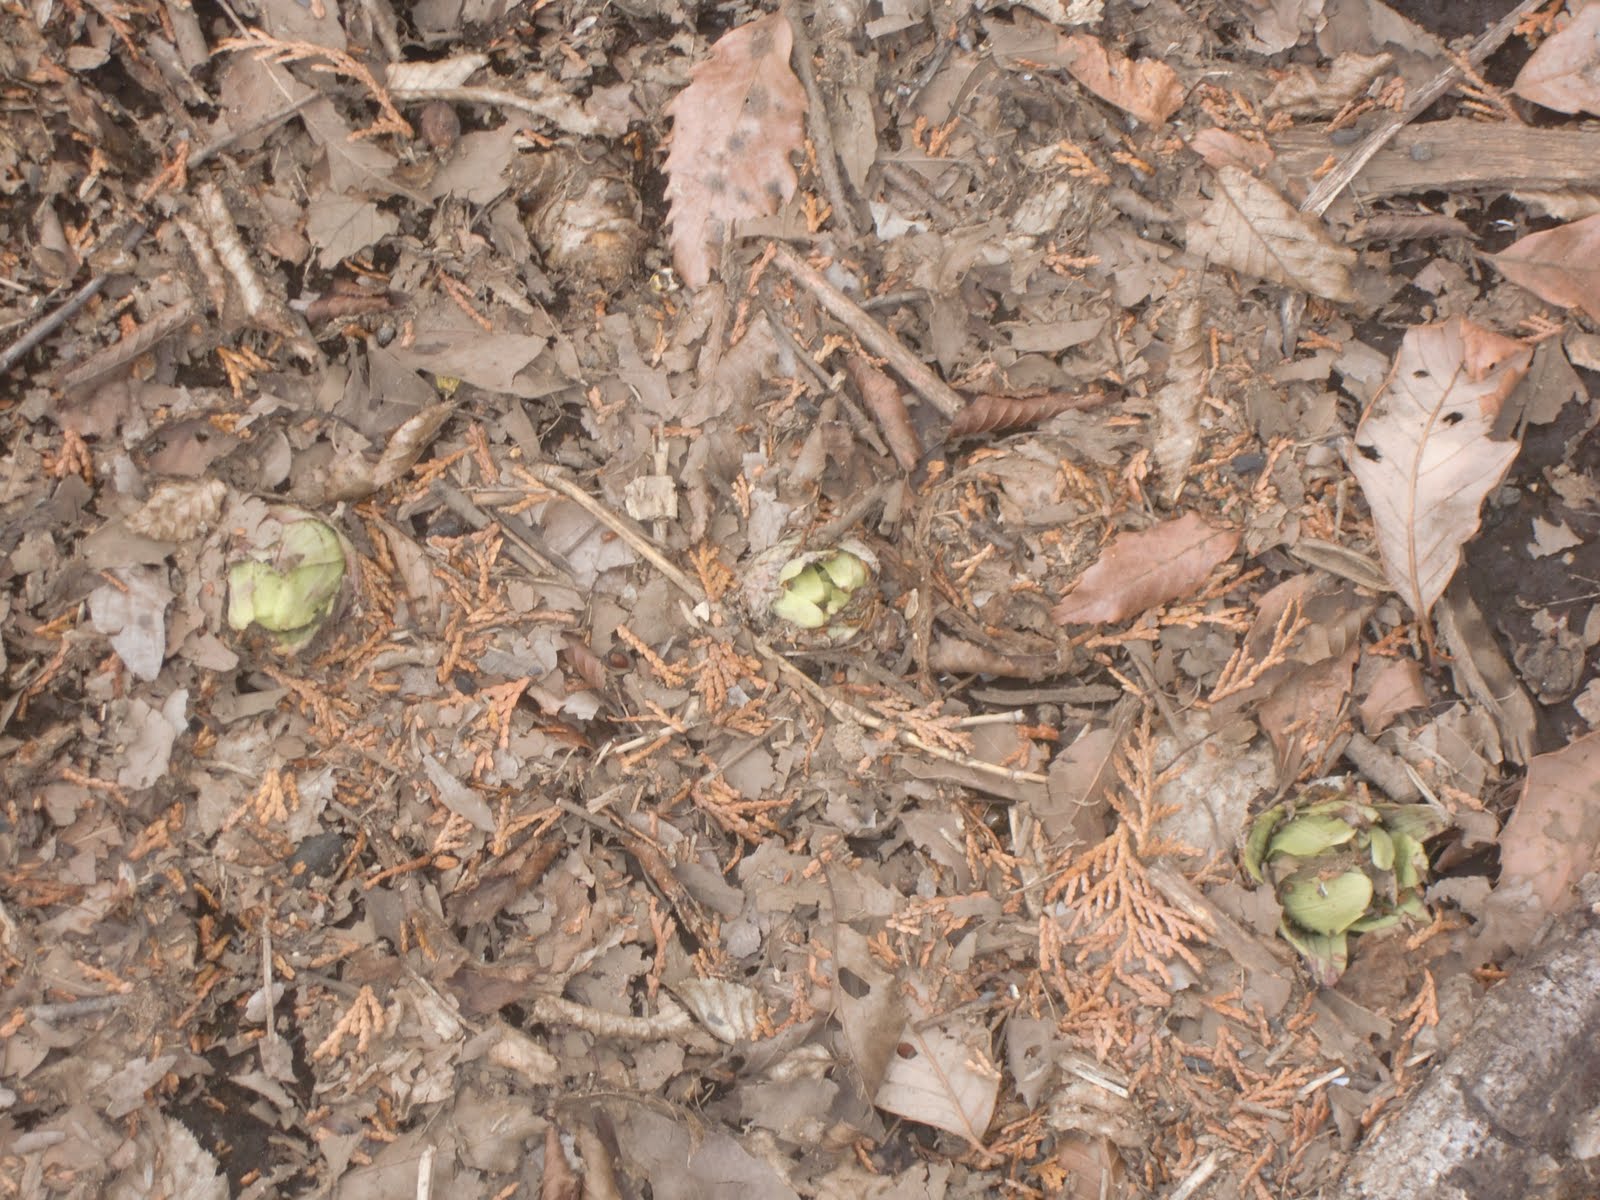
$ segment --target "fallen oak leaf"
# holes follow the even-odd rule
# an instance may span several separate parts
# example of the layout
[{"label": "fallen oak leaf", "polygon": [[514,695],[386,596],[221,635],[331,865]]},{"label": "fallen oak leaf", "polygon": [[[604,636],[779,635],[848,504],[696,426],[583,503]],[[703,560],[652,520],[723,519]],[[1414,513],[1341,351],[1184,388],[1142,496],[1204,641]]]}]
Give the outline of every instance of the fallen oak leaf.
[{"label": "fallen oak leaf", "polygon": [[1532,292],[1545,302],[1564,308],[1579,308],[1592,319],[1600,320],[1600,214],[1523,237],[1500,253],[1489,256],[1498,270],[1514,283]]},{"label": "fallen oak leaf", "polygon": [[703,286],[720,259],[720,247],[736,220],[770,215],[793,195],[798,179],[788,156],[803,143],[803,118],[807,105],[804,90],[788,64],[794,34],[783,10],[731,30],[716,43],[709,58],[692,69],[692,82],[665,107],[674,122],[671,150],[665,164],[674,264],[688,287]]},{"label": "fallen oak leaf", "polygon": [[1384,571],[1389,582],[1418,616],[1426,616],[1456,571],[1464,544],[1478,531],[1480,503],[1502,480],[1520,449],[1516,440],[1494,441],[1490,436],[1505,401],[1527,371],[1533,354],[1527,346],[1459,316],[1442,323],[1413,327],[1405,335],[1386,384],[1358,426],[1345,454],[1373,513]]},{"label": "fallen oak leaf", "polygon": [[1214,528],[1193,512],[1143,531],[1118,534],[1100,557],[1080,578],[1075,589],[1055,606],[1051,616],[1059,624],[1113,623],[1195,592],[1218,565],[1230,558],[1239,545],[1238,531]]}]

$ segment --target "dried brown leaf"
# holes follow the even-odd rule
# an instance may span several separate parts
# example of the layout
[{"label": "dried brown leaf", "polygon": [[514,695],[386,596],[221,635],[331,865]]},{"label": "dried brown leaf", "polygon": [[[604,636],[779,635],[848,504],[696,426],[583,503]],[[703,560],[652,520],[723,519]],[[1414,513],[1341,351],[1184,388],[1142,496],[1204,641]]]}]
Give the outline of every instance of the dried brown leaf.
[{"label": "dried brown leaf", "polygon": [[158,485],[140,508],[128,517],[126,524],[132,531],[159,541],[185,541],[214,527],[221,515],[228,493],[227,486],[217,479],[165,481]]},{"label": "dried brown leaf", "polygon": [[1189,147],[1214,169],[1229,166],[1252,172],[1263,170],[1276,159],[1272,148],[1263,142],[1250,140],[1236,133],[1211,126],[1197,132],[1189,142]]},{"label": "dried brown leaf", "polygon": [[[987,1056],[987,1031],[973,1024],[950,1019],[934,1027],[925,1018],[907,1022],[873,1102],[876,1106],[906,1118],[957,1134],[980,1146],[996,1106],[1000,1073]],[[924,1018],[921,1004],[911,1000],[912,1017]]]},{"label": "dried brown leaf", "polygon": [[1569,114],[1584,112],[1600,115],[1600,6],[1590,4],[1577,11],[1569,24],[1541,44],[1520,71],[1512,89],[1516,95],[1552,110]]},{"label": "dried brown leaf", "polygon": [[1368,56],[1347,50],[1326,67],[1315,67],[1309,64],[1291,64],[1275,83],[1263,105],[1270,111],[1285,111],[1299,116],[1332,115],[1345,105],[1361,97],[1377,77],[1392,66],[1395,57],[1387,52]]},{"label": "dried brown leaf", "polygon": [[408,419],[392,434],[373,470],[373,482],[378,487],[385,486],[397,479],[414,465],[457,406],[454,402],[442,402],[424,408]]},{"label": "dried brown leaf", "polygon": [[940,635],[935,638],[929,649],[928,660],[930,668],[944,674],[984,674],[1007,678],[1044,679],[1060,670],[1060,659],[1054,654],[1009,654],[989,649],[955,637]]},{"label": "dried brown leaf", "polygon": [[1161,127],[1183,104],[1184,88],[1172,68],[1157,60],[1134,60],[1108,49],[1095,37],[1080,34],[1063,38],[1066,71],[1089,91],[1153,127]]},{"label": "dried brown leaf", "polygon": [[557,1125],[552,1121],[546,1128],[544,1166],[539,1195],[541,1200],[579,1200],[583,1192],[583,1180],[571,1167],[566,1157]]},{"label": "dried brown leaf", "polygon": [[846,358],[846,368],[852,381],[883,433],[886,443],[902,470],[909,472],[915,469],[922,456],[920,440],[907,412],[899,385],[861,356],[852,354]]},{"label": "dried brown leaf", "polygon": [[1182,491],[1204,435],[1200,417],[1209,366],[1209,344],[1198,283],[1180,300],[1164,338],[1170,348],[1166,380],[1154,398],[1156,424],[1152,453],[1168,496],[1176,497]]},{"label": "dried brown leaf", "polygon": [[1600,853],[1600,807],[1593,798],[1600,783],[1600,734],[1590,734],[1553,753],[1538,755],[1531,760],[1518,804],[1500,835],[1501,874],[1496,892],[1529,889],[1536,899],[1540,916],[1555,916],[1570,909],[1578,899],[1577,885],[1585,874],[1595,869]]},{"label": "dried brown leaf", "polygon": [[690,287],[703,286],[720,257],[720,247],[735,220],[769,215],[793,194],[798,181],[788,156],[803,143],[804,91],[788,63],[793,37],[786,15],[781,11],[734,29],[716,42],[710,58],[693,68],[691,84],[668,104],[666,112],[675,122],[667,161],[670,239],[676,268]]},{"label": "dried brown leaf", "polygon": [[1105,403],[1110,397],[1105,393],[1096,392],[1080,395],[1053,393],[1023,397],[1011,397],[994,394],[979,395],[955,416],[948,431],[948,438],[957,439],[982,433],[1003,431],[1030,426],[1063,412],[1093,408]]},{"label": "dried brown leaf", "polygon": [[1384,569],[1390,583],[1418,615],[1427,615],[1455,572],[1463,545],[1478,531],[1480,502],[1500,481],[1519,451],[1516,441],[1494,441],[1489,437],[1505,400],[1529,368],[1530,348],[1458,316],[1441,324],[1413,327],[1405,336],[1384,389],[1357,427],[1348,459],[1373,512]]},{"label": "dried brown leaf", "polygon": [[589,646],[581,635],[569,632],[565,637],[565,644],[561,654],[567,664],[591,691],[602,692],[609,682],[609,673],[605,665]]},{"label": "dried brown leaf", "polygon": [[1514,283],[1531,291],[1544,301],[1565,308],[1579,308],[1592,319],[1600,320],[1600,214],[1554,228],[1525,236],[1500,253],[1490,257],[1500,271]]},{"label": "dried brown leaf", "polygon": [[1320,222],[1301,213],[1266,183],[1235,167],[1223,166],[1216,171],[1216,194],[1201,218],[1188,224],[1187,243],[1193,253],[1248,275],[1293,287],[1330,300],[1349,303],[1356,299],[1349,275],[1357,260],[1356,252],[1332,242]]},{"label": "dried brown leaf", "polygon": [[1079,581],[1077,587],[1054,608],[1052,616],[1058,624],[1111,623],[1195,592],[1218,564],[1227,560],[1239,546],[1238,531],[1214,528],[1193,512],[1140,532],[1119,534]]}]

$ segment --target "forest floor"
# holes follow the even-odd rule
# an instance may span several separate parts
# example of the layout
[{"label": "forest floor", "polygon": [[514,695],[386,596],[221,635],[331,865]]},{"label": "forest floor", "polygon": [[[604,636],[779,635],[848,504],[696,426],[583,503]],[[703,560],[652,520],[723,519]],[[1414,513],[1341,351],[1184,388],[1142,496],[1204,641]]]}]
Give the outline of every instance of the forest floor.
[{"label": "forest floor", "polygon": [[0,0],[0,1196],[711,1198],[1297,1196],[1336,1195],[1352,1153],[1393,1119],[1596,861],[1600,618],[1600,442],[1590,401],[1600,369],[1600,5],[1223,0],[802,0],[776,11],[690,0]]}]

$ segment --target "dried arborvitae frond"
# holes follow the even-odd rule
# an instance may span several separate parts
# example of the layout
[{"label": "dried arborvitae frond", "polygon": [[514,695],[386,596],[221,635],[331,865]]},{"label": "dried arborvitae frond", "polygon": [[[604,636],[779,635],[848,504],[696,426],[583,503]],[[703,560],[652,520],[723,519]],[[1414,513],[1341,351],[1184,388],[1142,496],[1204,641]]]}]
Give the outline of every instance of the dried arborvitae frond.
[{"label": "dried arborvitae frond", "polygon": [[1064,933],[1079,944],[1077,963],[1103,954],[1112,972],[1130,983],[1129,968],[1136,965],[1170,985],[1171,975],[1166,962],[1177,956],[1199,971],[1200,963],[1186,942],[1206,940],[1202,929],[1162,895],[1148,877],[1147,860],[1190,851],[1170,840],[1157,837],[1154,827],[1173,810],[1156,804],[1153,796],[1175,768],[1157,772],[1154,761],[1155,747],[1147,713],[1115,761],[1120,787],[1109,790],[1109,801],[1121,820],[1104,841],[1071,859],[1046,897],[1048,903],[1061,903],[1070,914]]},{"label": "dried arborvitae frond", "polygon": [[950,440],[980,433],[1004,431],[1029,426],[1065,411],[1094,408],[1111,398],[1106,393],[1092,392],[1080,395],[1052,393],[1021,397],[1012,397],[990,394],[978,396],[954,417],[947,435]]},{"label": "dried arborvitae frond", "polygon": [[246,29],[243,36],[223,41],[218,48],[222,50],[237,50],[249,52],[262,61],[280,65],[308,63],[311,70],[331,73],[355,80],[366,90],[382,111],[382,117],[370,127],[357,133],[355,138],[366,138],[392,133],[408,138],[414,135],[412,128],[395,106],[388,91],[365,65],[345,52],[307,42],[282,40],[259,29]]}]

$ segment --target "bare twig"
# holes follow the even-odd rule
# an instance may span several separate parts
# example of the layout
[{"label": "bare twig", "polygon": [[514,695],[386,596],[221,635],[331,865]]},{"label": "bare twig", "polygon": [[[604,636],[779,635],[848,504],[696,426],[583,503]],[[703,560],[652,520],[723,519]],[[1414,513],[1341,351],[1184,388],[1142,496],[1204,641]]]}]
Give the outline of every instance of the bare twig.
[{"label": "bare twig", "polygon": [[1242,967],[1272,976],[1288,977],[1287,968],[1269,951],[1261,940],[1212,903],[1172,864],[1162,859],[1149,864],[1147,869],[1151,881],[1167,900],[1176,906],[1205,931],[1207,938],[1226,952]]},{"label": "bare twig", "polygon": [[631,521],[626,521],[587,493],[558,468],[551,464],[533,463],[528,466],[539,482],[573,501],[611,530],[697,604],[707,601],[698,583],[665,557]]},{"label": "bare twig", "polygon": [[192,303],[183,302],[155,315],[132,333],[57,374],[54,383],[65,391],[84,386],[132,362],[188,323],[194,313]]},{"label": "bare twig", "polygon": [[[8,370],[58,329],[103,290],[113,273],[97,275],[87,283],[64,304],[38,321],[0,355],[0,373]],[[148,226],[140,222],[127,232],[123,245],[123,254],[131,253],[148,233]]]},{"label": "bare twig", "polygon": [[[97,275],[61,306],[45,316],[0,354],[0,373],[7,371],[62,326],[103,290],[110,279],[123,272],[110,271]],[[272,113],[251,125],[218,138],[188,157],[187,167],[192,170],[239,140],[277,124],[316,99],[321,98],[320,93],[312,93]],[[124,238],[122,254],[131,253],[149,232],[149,226],[142,221],[132,227]]]},{"label": "bare twig", "polygon": [[1222,1163],[1221,1153],[1217,1150],[1211,1150],[1169,1194],[1168,1200],[1189,1200],[1200,1191],[1215,1173]]},{"label": "bare twig", "polygon": [[624,1038],[639,1041],[667,1040],[695,1029],[694,1019],[686,1010],[663,998],[661,1002],[662,1010],[652,1017],[636,1017],[602,1011],[554,996],[540,996],[533,1001],[532,1018],[539,1022],[572,1025],[600,1036]]},{"label": "bare twig", "polygon": [[[1401,112],[1389,116],[1334,170],[1317,183],[1299,207],[1302,212],[1322,215],[1338,195],[1355,177],[1372,157],[1404,127],[1419,116],[1464,77],[1461,68],[1452,64],[1411,96]],[[1465,61],[1473,67],[1479,66],[1510,37],[1519,21],[1527,14],[1541,7],[1546,0],[1523,0],[1519,4],[1485,32],[1473,46]]]},{"label": "bare twig", "polygon": [[838,158],[832,138],[831,114],[816,80],[813,65],[815,50],[802,16],[791,10],[789,20],[793,35],[793,63],[809,101],[810,131],[815,148],[818,172],[839,229],[848,241],[853,242],[859,235],[853,212],[840,175]]},{"label": "bare twig", "polygon": [[475,530],[481,530],[492,524],[496,525],[508,538],[507,553],[534,577],[549,576],[564,577],[570,581],[573,569],[559,556],[538,546],[532,530],[518,518],[504,514],[487,512],[458,489],[442,480],[434,480],[430,490],[447,507]]},{"label": "bare twig", "polygon": [[867,348],[884,359],[926,401],[948,418],[954,418],[966,405],[966,401],[857,304],[825,279],[821,274],[783,245],[776,245],[772,261],[810,291],[824,309],[837,319]]}]

